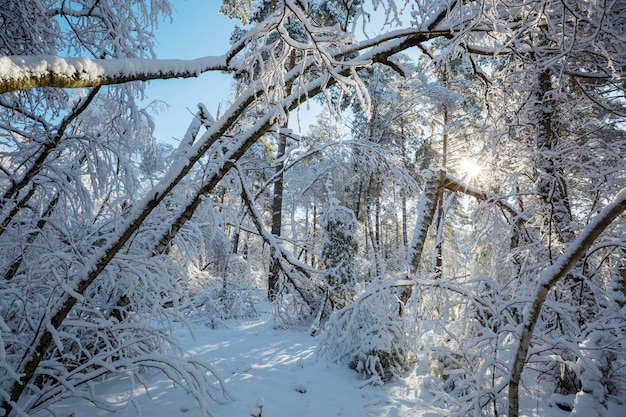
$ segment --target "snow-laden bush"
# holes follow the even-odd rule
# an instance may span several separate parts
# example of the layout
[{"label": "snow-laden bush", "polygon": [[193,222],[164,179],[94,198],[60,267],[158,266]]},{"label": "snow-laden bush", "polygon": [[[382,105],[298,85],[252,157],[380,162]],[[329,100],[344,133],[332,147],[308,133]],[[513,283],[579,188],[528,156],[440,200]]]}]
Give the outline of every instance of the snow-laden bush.
[{"label": "snow-laden bush", "polygon": [[346,207],[340,205],[336,198],[329,198],[320,218],[320,224],[324,229],[324,235],[321,252],[321,257],[325,267],[328,281],[329,300],[334,308],[341,308],[352,300],[355,282],[354,259],[357,252],[357,242],[356,237],[357,221],[353,211]]},{"label": "snow-laden bush", "polygon": [[234,319],[244,319],[258,317],[259,313],[258,306],[263,298],[262,290],[255,285],[247,270],[246,261],[235,255],[231,255],[226,262],[227,266],[221,269],[225,275],[221,276],[216,276],[206,271],[195,271],[186,284],[191,300],[188,306],[190,316],[201,318],[211,327],[217,328],[221,326],[223,321]]},{"label": "snow-laden bush", "polygon": [[510,352],[516,340],[513,336],[516,326],[516,310],[509,300],[509,294],[505,287],[487,279],[465,280],[446,279],[416,279],[415,290],[409,302],[416,319],[414,349],[418,354],[418,360],[425,374],[429,374],[428,388],[435,397],[443,400],[451,416],[492,416],[501,413],[507,404],[505,388],[511,359]]},{"label": "snow-laden bush", "polygon": [[625,379],[623,354],[623,333],[617,337],[615,331],[620,328],[618,323],[616,326],[615,319],[605,318],[589,324],[587,333],[582,335],[577,354],[576,371],[580,378],[581,384],[580,390],[576,393],[572,408],[571,416],[576,417],[592,415],[597,416],[606,415],[610,396],[622,395]]},{"label": "snow-laden bush", "polygon": [[610,361],[615,359],[615,355],[611,351],[607,349],[615,339],[609,332],[596,330],[592,332],[582,344],[582,349],[585,356],[578,359],[578,366],[580,370],[580,377],[582,385],[581,390],[577,393],[572,410],[571,417],[580,417],[593,415],[598,417],[606,414],[607,408],[607,396],[608,392],[607,383],[607,377],[609,373],[610,365]]},{"label": "snow-laden bush", "polygon": [[259,316],[258,306],[261,302],[262,298],[262,294],[259,289],[251,286],[240,286],[236,284],[230,284],[220,288],[207,289],[198,294],[192,302],[192,315],[202,317],[210,327],[216,328],[220,327],[223,321],[253,318]]},{"label": "snow-laden bush", "polygon": [[319,347],[320,353],[334,360],[346,363],[366,378],[366,383],[379,385],[405,372],[416,357],[409,341],[411,337],[405,324],[408,317],[398,315],[399,303],[395,293],[397,288],[407,285],[412,285],[412,281],[385,281],[374,284],[362,294],[352,303],[332,314],[321,336]]},{"label": "snow-laden bush", "polygon": [[[179,267],[164,256],[156,256],[145,259],[131,253],[126,259],[114,259],[107,269],[83,295],[64,321],[52,334],[52,346],[43,353],[43,359],[14,410],[18,415],[29,415],[44,410],[66,398],[82,398],[107,411],[114,411],[122,405],[116,405],[94,395],[93,384],[102,379],[137,380],[142,381],[149,370],[161,372],[195,397],[205,414],[210,415],[209,397],[221,401],[229,397],[220,379],[209,364],[184,355],[173,333],[183,318],[176,309],[180,300],[175,294],[183,294],[176,277],[180,272]],[[18,274],[12,282],[4,281],[1,287],[4,294],[11,293],[14,297],[0,299],[0,338],[5,348],[0,354],[0,397],[9,398],[8,386],[19,378],[14,369],[24,355],[23,346],[33,345],[34,329],[31,325],[49,314],[43,296],[62,298],[63,280],[68,280],[72,271],[68,268],[64,270],[62,261],[68,258],[48,256],[45,262],[29,265],[27,280]],[[53,265],[57,286],[43,284],[50,282],[49,266]],[[132,407],[132,395],[127,400]]]}]

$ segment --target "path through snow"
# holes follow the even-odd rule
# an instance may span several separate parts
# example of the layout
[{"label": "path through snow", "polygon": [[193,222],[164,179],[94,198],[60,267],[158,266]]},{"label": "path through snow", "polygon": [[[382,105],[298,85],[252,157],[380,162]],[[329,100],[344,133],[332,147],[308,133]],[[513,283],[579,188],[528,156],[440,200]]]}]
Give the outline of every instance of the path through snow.
[{"label": "path through snow", "polygon": [[[255,407],[261,398],[263,404],[262,417],[379,417],[434,417],[446,415],[446,411],[439,409],[431,403],[434,399],[427,391],[428,381],[415,370],[402,379],[381,387],[364,386],[362,377],[344,365],[335,363],[316,354],[317,340],[309,335],[307,329],[278,329],[267,310],[259,319],[224,324],[223,328],[213,329],[196,319],[192,323],[196,339],[182,326],[177,330],[182,345],[189,353],[213,365],[236,398],[211,405],[213,417],[247,417],[255,414]],[[137,417],[200,417],[200,409],[191,395],[166,380],[162,375],[154,373],[146,376],[144,380],[132,383],[133,401],[128,401],[129,378],[119,378],[98,383],[95,388],[97,394],[118,407],[117,411],[105,411],[79,400],[66,400],[54,406],[54,412],[61,417]],[[526,406],[533,410],[529,415],[565,417],[570,413],[525,399]],[[620,405],[613,404],[606,417],[623,416]]]}]

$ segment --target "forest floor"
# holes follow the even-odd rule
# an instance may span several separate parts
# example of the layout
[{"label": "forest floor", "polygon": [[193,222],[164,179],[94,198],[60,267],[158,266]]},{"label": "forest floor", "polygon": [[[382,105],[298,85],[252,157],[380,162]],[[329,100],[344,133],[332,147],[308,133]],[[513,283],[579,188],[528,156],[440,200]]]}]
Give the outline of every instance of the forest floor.
[{"label": "forest floor", "polygon": [[[270,307],[266,306],[260,317],[244,321],[225,322],[216,328],[197,318],[191,321],[194,336],[182,324],[178,331],[181,342],[188,353],[211,363],[224,381],[235,398],[212,404],[212,417],[237,417],[258,416],[257,404],[262,403],[262,417],[329,417],[334,416],[357,417],[376,416],[399,417],[431,417],[448,415],[441,400],[433,397],[428,391],[429,377],[415,367],[402,378],[377,387],[366,384],[361,376],[343,364],[338,364],[318,355],[316,351],[317,340],[309,334],[309,328],[281,328],[272,317]],[[200,409],[191,395],[166,380],[161,374],[147,375],[143,383],[120,380],[101,382],[96,387],[97,394],[111,403],[119,405],[119,410],[112,412],[97,409],[81,400],[66,400],[54,406],[54,413],[60,416],[132,417],[136,416],[155,417],[200,416]],[[540,401],[526,397],[523,401],[525,416],[568,417],[569,413],[549,405],[547,401]],[[611,402],[607,417],[625,417],[626,406]],[[129,391],[133,393],[133,401],[129,402]]]}]

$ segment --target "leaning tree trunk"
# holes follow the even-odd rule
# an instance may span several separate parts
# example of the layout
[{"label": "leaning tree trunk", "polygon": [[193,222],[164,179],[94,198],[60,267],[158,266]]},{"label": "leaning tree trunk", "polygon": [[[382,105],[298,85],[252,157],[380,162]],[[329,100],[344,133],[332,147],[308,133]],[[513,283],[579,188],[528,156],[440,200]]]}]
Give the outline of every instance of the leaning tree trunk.
[{"label": "leaning tree trunk", "polygon": [[[418,214],[418,218],[415,226],[411,243],[408,249],[407,258],[407,262],[409,275],[415,275],[418,271],[424,246],[428,231],[434,219],[437,206],[438,197],[443,186],[446,175],[445,171],[441,170],[436,172],[430,172],[417,208]],[[403,309],[412,293],[412,287],[408,286],[404,288],[400,298],[400,304],[399,311],[402,315]]]},{"label": "leaning tree trunk", "polygon": [[587,251],[604,230],[606,230],[619,215],[626,210],[626,187],[617,194],[612,202],[603,209],[583,230],[580,234],[567,248],[566,252],[558,258],[554,264],[544,271],[538,284],[538,288],[532,300],[531,304],[525,312],[524,317],[524,323],[519,345],[515,355],[511,371],[511,378],[509,384],[509,412],[508,417],[519,417],[519,384],[532,338],[534,329],[537,322],[543,305],[549,292],[559,280],[563,278],[585,255]]}]

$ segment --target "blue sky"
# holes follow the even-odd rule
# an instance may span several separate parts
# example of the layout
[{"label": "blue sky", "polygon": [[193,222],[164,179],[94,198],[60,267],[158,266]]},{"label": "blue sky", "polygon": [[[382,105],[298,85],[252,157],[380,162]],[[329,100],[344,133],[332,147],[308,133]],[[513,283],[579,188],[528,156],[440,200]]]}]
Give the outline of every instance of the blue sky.
[{"label": "blue sky", "polygon": [[[200,102],[204,103],[213,116],[217,116],[220,105],[223,113],[233,95],[234,83],[230,75],[212,71],[195,78],[151,81],[147,86],[145,104],[154,101],[166,102],[169,107],[161,106],[158,114],[154,115],[155,123],[155,135],[158,141],[176,145],[183,136]],[[219,13],[220,1],[184,0],[176,3],[173,15],[174,23],[162,22],[156,31],[157,49],[157,57],[161,59],[187,59],[224,54],[230,47],[229,40],[232,30],[239,21],[231,20]],[[307,112],[305,104],[299,116],[290,118],[290,128],[299,133],[307,133],[321,107],[318,102],[312,100],[309,104],[312,110]]]},{"label": "blue sky", "polygon": [[[175,2],[173,15],[174,23],[167,21],[160,24],[156,32],[157,48],[157,57],[161,59],[188,59],[223,54],[229,49],[229,38],[235,23],[219,13],[220,1],[188,0]],[[204,103],[215,117],[221,101],[223,110],[227,104],[227,100],[232,96],[234,87],[230,75],[213,72],[201,75],[197,78],[164,80],[151,81],[146,88],[146,102],[161,101],[168,103],[169,108],[162,108],[155,116],[155,135],[160,142],[177,143],[173,138],[181,139],[185,132],[200,102]]]}]

